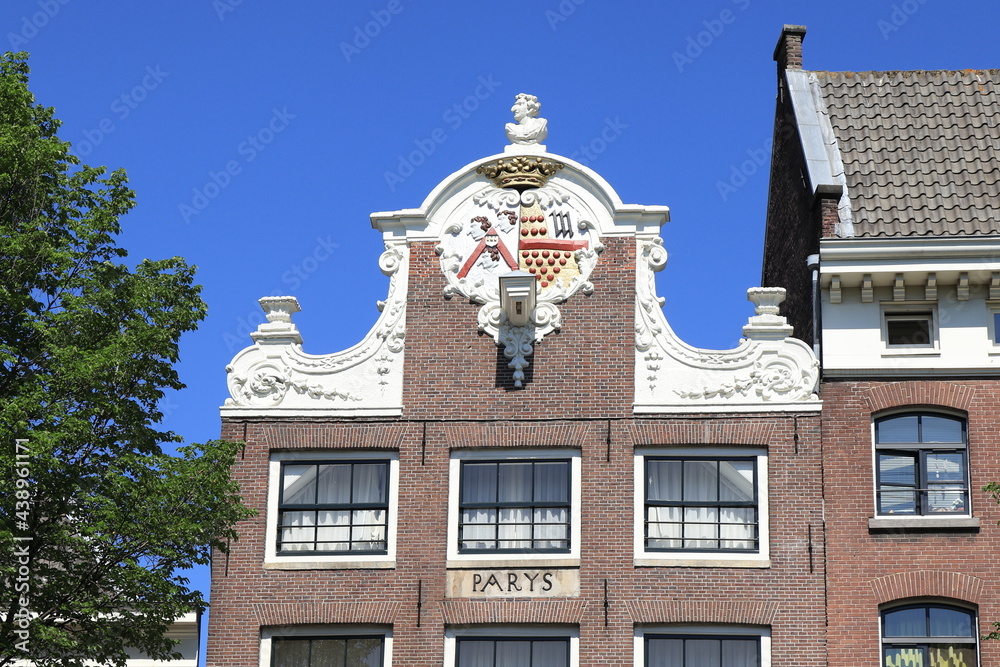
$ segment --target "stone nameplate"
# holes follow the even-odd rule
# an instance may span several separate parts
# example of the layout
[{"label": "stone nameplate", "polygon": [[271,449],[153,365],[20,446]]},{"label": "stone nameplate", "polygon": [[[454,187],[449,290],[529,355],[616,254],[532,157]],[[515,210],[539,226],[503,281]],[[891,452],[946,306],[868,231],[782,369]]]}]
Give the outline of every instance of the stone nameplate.
[{"label": "stone nameplate", "polygon": [[458,598],[507,598],[530,597],[579,597],[580,586],[579,569],[493,569],[479,570],[447,570],[446,596]]}]

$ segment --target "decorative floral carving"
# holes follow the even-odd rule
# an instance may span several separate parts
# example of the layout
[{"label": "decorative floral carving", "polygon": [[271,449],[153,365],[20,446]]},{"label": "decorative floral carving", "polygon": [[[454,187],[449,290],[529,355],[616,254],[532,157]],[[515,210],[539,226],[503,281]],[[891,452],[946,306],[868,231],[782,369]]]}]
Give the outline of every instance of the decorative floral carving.
[{"label": "decorative floral carving", "polygon": [[527,357],[533,353],[533,343],[537,338],[533,326],[514,327],[505,322],[499,329],[498,338],[499,344],[503,346],[504,355],[509,359],[508,367],[514,369],[513,378],[515,387],[521,388],[525,378],[524,369],[528,367]]},{"label": "decorative floral carving", "polygon": [[810,348],[799,340],[787,338],[790,330],[785,319],[777,313],[785,291],[778,288],[755,288],[747,292],[758,308],[744,331],[749,336],[733,350],[704,350],[686,345],[674,334],[662,312],[663,300],[656,295],[654,273],[665,266],[667,255],[659,238],[639,242],[637,250],[641,258],[637,265],[635,338],[636,352],[636,411],[654,411],[689,410],[707,406],[750,407],[765,409],[770,405],[817,403],[818,363]]}]

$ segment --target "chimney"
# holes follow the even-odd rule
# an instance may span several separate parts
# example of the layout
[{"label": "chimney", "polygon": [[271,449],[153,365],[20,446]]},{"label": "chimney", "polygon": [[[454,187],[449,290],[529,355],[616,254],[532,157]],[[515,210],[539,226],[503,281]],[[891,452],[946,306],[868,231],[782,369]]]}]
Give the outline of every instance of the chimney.
[{"label": "chimney", "polygon": [[806,26],[800,25],[787,25],[783,26],[782,32],[774,51],[773,58],[778,63],[779,75],[782,70],[802,70],[802,44],[806,31]]}]

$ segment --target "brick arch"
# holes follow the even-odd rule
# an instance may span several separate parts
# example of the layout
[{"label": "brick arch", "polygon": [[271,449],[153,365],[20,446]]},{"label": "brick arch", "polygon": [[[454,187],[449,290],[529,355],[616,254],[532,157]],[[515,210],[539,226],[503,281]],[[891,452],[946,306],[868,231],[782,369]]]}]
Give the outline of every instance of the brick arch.
[{"label": "brick arch", "polygon": [[950,598],[975,604],[979,604],[985,588],[986,582],[980,578],[965,574],[953,572],[926,570],[919,570],[893,574],[870,581],[876,601],[879,605],[909,598],[932,597]]},{"label": "brick arch", "polygon": [[626,602],[628,613],[635,624],[653,623],[707,623],[732,624],[772,625],[779,609],[779,604],[775,601],[751,600],[735,601],[723,600],[685,601],[655,600],[634,600]]},{"label": "brick arch", "polygon": [[940,381],[907,381],[879,385],[871,388],[865,398],[869,409],[872,413],[891,408],[922,405],[947,407],[967,412],[970,408],[975,392],[973,387]]}]

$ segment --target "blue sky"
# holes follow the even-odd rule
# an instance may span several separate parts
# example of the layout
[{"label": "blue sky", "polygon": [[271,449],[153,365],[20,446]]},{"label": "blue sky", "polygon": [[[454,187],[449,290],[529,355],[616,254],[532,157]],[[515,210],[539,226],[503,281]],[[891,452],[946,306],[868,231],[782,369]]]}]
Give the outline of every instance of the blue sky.
[{"label": "blue sky", "polygon": [[[334,352],[358,342],[377,318],[376,301],[385,297],[387,280],[376,267],[382,240],[370,226],[369,213],[418,206],[437,183],[470,161],[501,151],[515,93],[537,94],[549,126],[548,150],[585,162],[609,181],[626,203],[670,206],[672,219],[662,234],[671,259],[657,280],[668,320],[685,341],[703,347],[732,348],[752,310],[744,292],[759,282],[775,89],[774,47],[783,23],[808,25],[803,54],[806,70],[984,69],[1000,65],[995,44],[1000,4],[991,1],[847,0],[835,3],[750,0],[687,2],[617,2],[578,0],[500,3],[412,0],[317,1],[187,0],[159,3],[69,0],[6,0],[0,7],[4,49],[31,51],[31,90],[63,120],[61,136],[87,164],[126,168],[139,204],[124,220],[122,242],[134,260],[182,255],[197,266],[210,314],[199,330],[183,337],[180,373],[188,387],[165,400],[168,426],[194,442],[218,437],[218,408],[227,396],[224,368],[260,321],[259,296],[293,293],[304,308],[296,317],[308,353]],[[196,583],[207,588],[207,573],[197,572]]]}]

